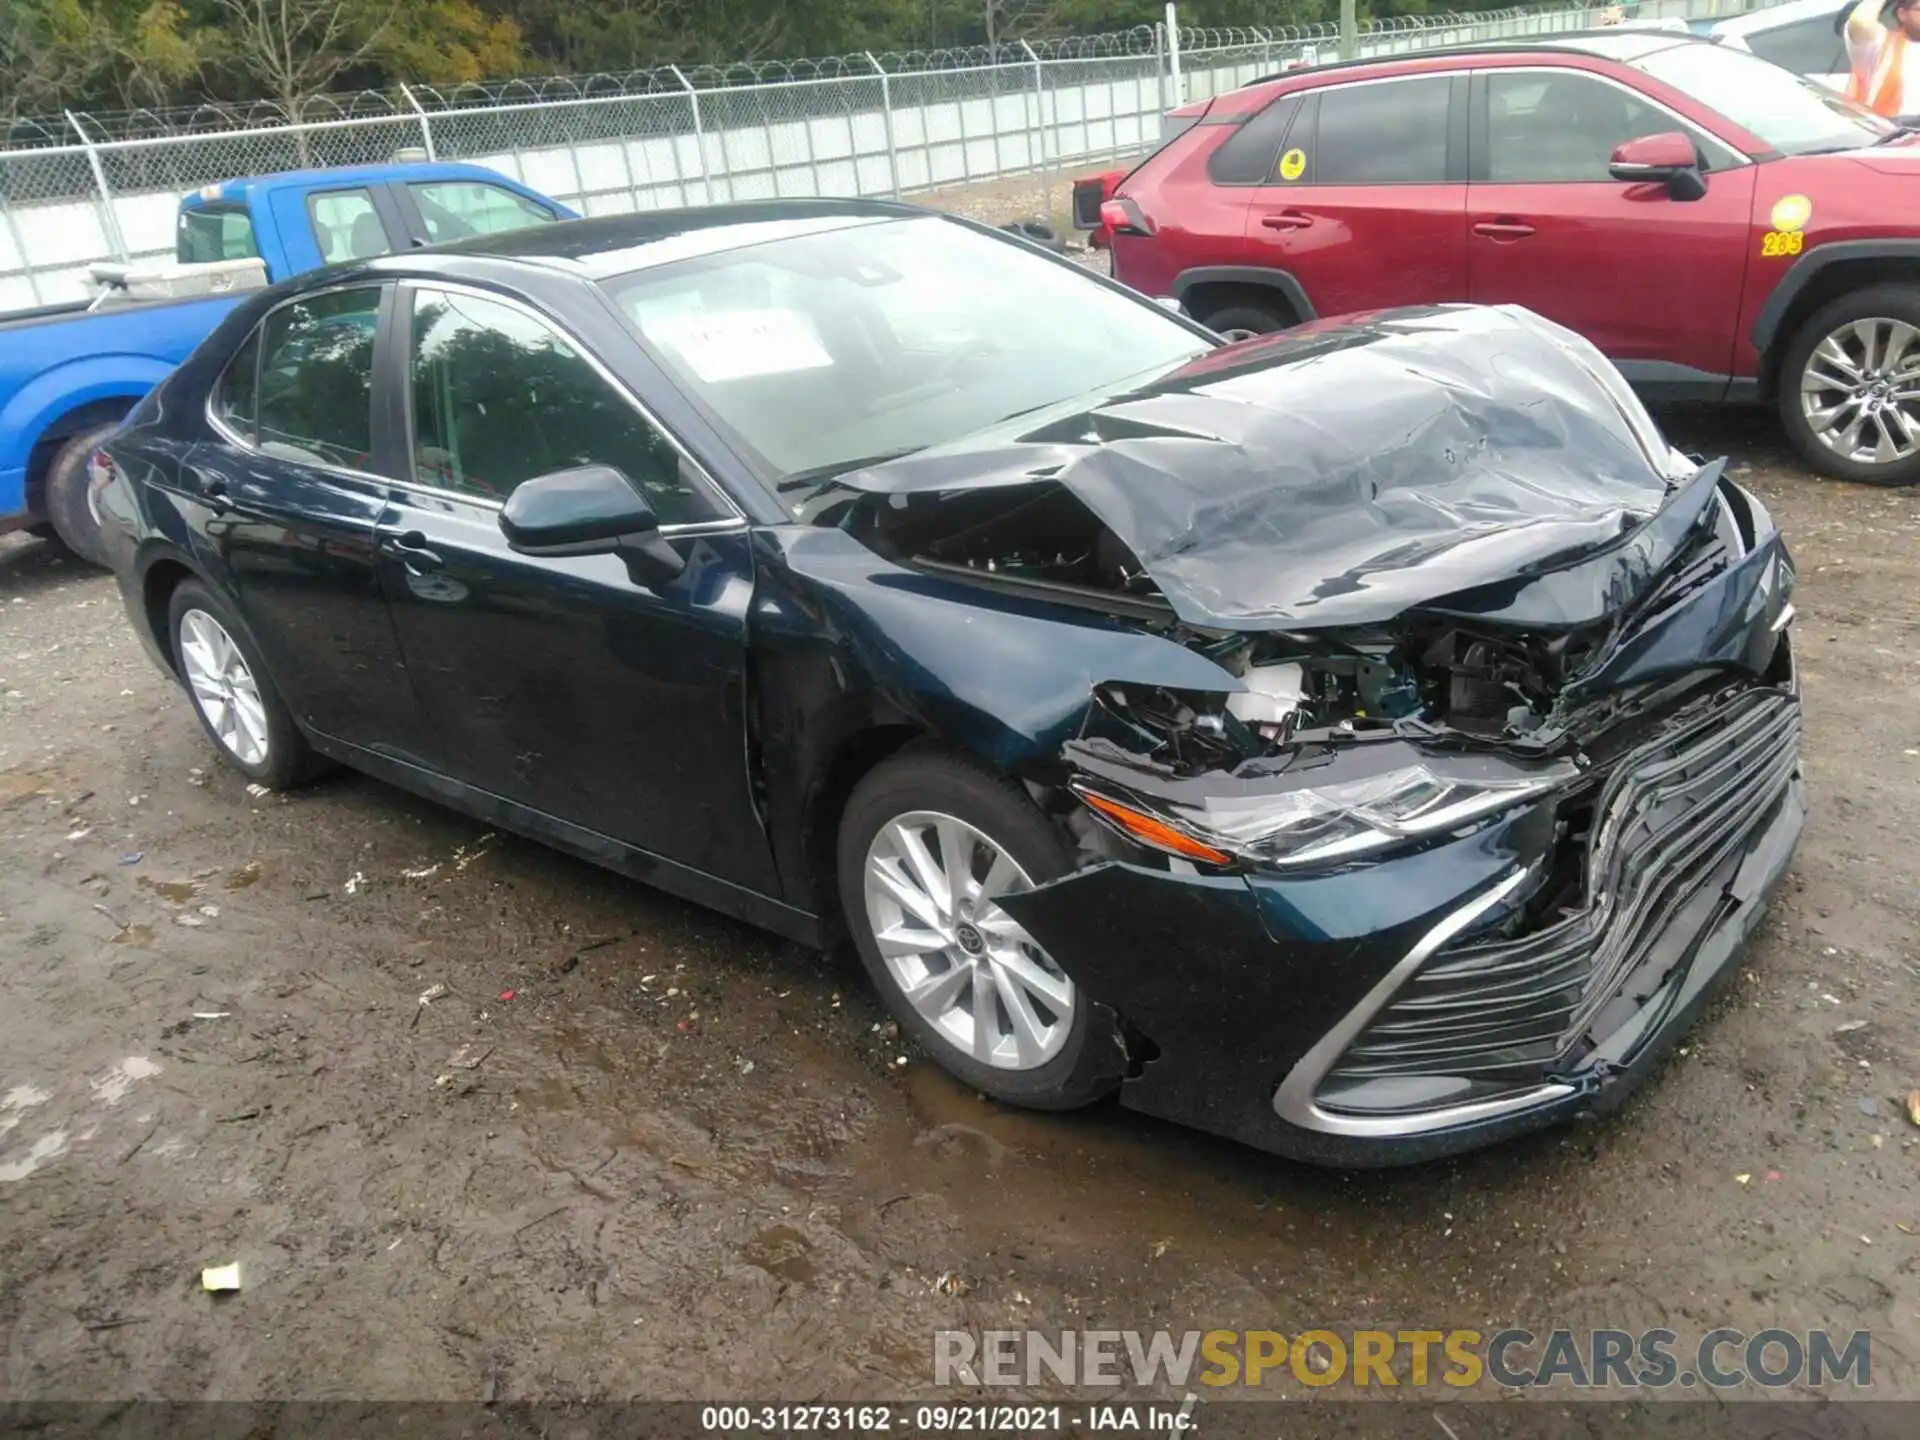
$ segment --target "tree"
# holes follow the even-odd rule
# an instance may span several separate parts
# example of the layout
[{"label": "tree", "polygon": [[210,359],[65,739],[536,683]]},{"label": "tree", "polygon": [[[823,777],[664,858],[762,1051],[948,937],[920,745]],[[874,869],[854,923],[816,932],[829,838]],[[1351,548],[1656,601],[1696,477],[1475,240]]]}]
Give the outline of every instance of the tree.
[{"label": "tree", "polygon": [[234,68],[282,106],[289,118],[298,121],[308,99],[331,88],[339,77],[365,62],[375,52],[393,21],[398,4],[374,0],[220,0],[223,37]]}]

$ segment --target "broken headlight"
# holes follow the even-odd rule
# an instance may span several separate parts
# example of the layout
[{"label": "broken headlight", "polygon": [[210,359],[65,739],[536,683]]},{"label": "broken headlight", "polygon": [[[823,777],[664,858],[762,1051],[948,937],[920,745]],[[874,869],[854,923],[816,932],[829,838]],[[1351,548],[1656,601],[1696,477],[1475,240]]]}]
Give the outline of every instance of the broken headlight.
[{"label": "broken headlight", "polygon": [[1146,801],[1132,795],[1122,799],[1079,783],[1074,788],[1100,817],[1136,842],[1180,856],[1222,865],[1236,861],[1291,868],[1348,860],[1416,840],[1446,834],[1563,786],[1578,775],[1577,767],[1565,760],[1527,769],[1479,757],[1437,757],[1374,774],[1277,790],[1265,787]]}]

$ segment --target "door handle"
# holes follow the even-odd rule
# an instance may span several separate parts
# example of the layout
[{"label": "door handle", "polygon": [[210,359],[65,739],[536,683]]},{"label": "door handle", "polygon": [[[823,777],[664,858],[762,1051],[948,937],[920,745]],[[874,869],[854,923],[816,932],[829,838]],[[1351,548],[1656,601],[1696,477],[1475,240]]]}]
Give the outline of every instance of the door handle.
[{"label": "door handle", "polygon": [[1475,234],[1501,242],[1515,241],[1535,234],[1535,227],[1522,221],[1504,217],[1498,220],[1477,223],[1472,227]]},{"label": "door handle", "polygon": [[1290,230],[1307,228],[1313,224],[1313,217],[1297,211],[1283,211],[1263,215],[1260,219],[1260,224],[1265,228],[1276,230]]},{"label": "door handle", "polygon": [[416,574],[423,574],[440,569],[444,563],[441,556],[429,547],[423,533],[417,530],[387,537],[382,543],[382,549],[402,560],[408,570]]},{"label": "door handle", "polygon": [[232,508],[227,483],[221,480],[212,480],[202,487],[201,498],[215,516],[222,516]]}]

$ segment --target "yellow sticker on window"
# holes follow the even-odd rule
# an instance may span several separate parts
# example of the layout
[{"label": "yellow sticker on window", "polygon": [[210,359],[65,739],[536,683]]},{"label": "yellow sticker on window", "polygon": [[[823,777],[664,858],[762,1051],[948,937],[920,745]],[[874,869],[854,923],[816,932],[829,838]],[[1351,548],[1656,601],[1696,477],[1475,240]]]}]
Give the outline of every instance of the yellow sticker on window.
[{"label": "yellow sticker on window", "polygon": [[1281,158],[1279,166],[1279,174],[1283,180],[1294,181],[1300,178],[1306,167],[1306,157],[1303,149],[1294,148],[1285,152]]},{"label": "yellow sticker on window", "polygon": [[1772,231],[1764,234],[1761,252],[1763,258],[1797,255],[1803,251],[1805,235],[1797,231]]},{"label": "yellow sticker on window", "polygon": [[1794,193],[1782,197],[1773,204],[1770,217],[1772,228],[1777,231],[1796,232],[1803,230],[1811,215],[1812,206],[1808,197],[1803,194]]}]

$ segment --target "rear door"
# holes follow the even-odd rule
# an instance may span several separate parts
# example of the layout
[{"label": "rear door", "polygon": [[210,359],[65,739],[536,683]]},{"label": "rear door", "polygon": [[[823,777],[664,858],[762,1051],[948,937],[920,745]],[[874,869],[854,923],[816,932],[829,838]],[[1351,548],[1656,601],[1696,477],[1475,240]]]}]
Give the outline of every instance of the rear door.
[{"label": "rear door", "polygon": [[[1615,78],[1572,68],[1520,67],[1477,72],[1474,82],[1468,248],[1470,296],[1477,303],[1522,305],[1585,336],[1616,362],[1636,385],[1671,398],[1719,398],[1732,367],[1733,342],[1748,256],[1756,167],[1703,131]],[[1675,130],[1692,137],[1704,168],[1708,194],[1693,201],[1676,200],[1665,185],[1616,181],[1609,174],[1610,153],[1625,140]]]},{"label": "rear door", "polygon": [[1465,300],[1467,291],[1465,250],[1467,77],[1421,74],[1332,86],[1308,94],[1285,137],[1271,172],[1251,191],[1246,234],[1248,250],[1263,264],[1291,272],[1319,316],[1384,306]]},{"label": "rear door", "polygon": [[[449,774],[488,792],[747,888],[775,894],[779,888],[750,789],[745,709],[746,619],[754,585],[745,522],[678,445],[575,340],[546,317],[505,298],[424,282],[403,288],[382,387],[392,399],[389,424],[404,434],[403,480],[378,528],[379,566],[410,673],[445,747]],[[519,482],[590,462],[615,466],[647,497],[687,569],[671,583],[639,584],[615,555],[531,558],[512,552],[499,529],[500,509]]]},{"label": "rear door", "polygon": [[390,286],[356,285],[305,294],[272,310],[227,366],[208,403],[208,418],[217,439],[194,446],[183,463],[183,499],[201,509],[197,523],[217,551],[277,686],[298,718],[325,735],[431,768],[438,760],[437,743],[411,689],[376,570],[374,534],[390,488],[371,439],[375,335],[394,295]]}]

